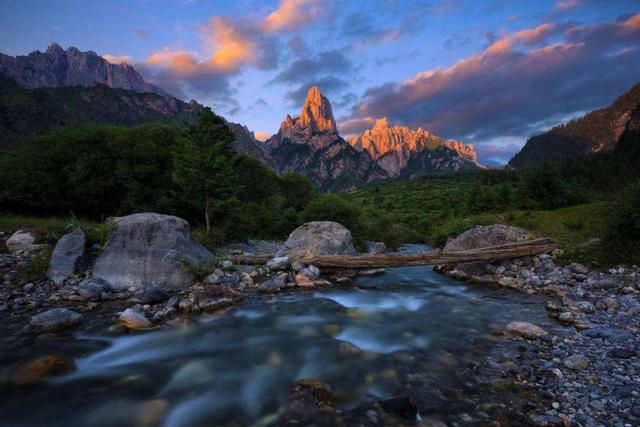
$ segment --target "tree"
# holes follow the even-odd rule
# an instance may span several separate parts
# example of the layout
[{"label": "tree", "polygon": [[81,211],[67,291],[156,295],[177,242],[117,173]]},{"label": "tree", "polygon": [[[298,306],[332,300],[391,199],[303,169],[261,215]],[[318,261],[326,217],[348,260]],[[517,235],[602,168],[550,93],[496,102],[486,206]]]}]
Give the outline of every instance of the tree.
[{"label": "tree", "polygon": [[201,211],[204,218],[207,231],[211,230],[211,217],[223,217],[224,211],[235,203],[238,187],[232,168],[234,157],[232,146],[235,137],[229,130],[223,119],[213,113],[210,108],[206,108],[201,114],[197,123],[189,127],[185,133],[185,138],[182,145],[175,155],[173,179],[178,189],[182,200],[185,206]]},{"label": "tree", "polygon": [[303,210],[308,204],[312,198],[314,193],[314,189],[308,179],[304,176],[298,173],[290,172],[283,175],[282,174],[280,186],[282,194],[286,200],[286,206],[298,210]]}]

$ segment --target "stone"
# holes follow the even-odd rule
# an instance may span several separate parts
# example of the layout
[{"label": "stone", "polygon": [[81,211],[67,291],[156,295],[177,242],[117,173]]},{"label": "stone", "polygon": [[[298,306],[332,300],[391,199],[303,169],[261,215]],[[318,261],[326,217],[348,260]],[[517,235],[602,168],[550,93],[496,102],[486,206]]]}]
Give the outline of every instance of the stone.
[{"label": "stone", "polygon": [[385,242],[380,242],[366,241],[365,244],[366,252],[371,255],[385,254],[387,249],[385,244],[383,243]]},{"label": "stone", "polygon": [[9,376],[9,383],[20,385],[37,383],[49,377],[61,375],[66,373],[75,369],[75,363],[71,360],[53,355],[45,355],[19,365],[15,371]]},{"label": "stone", "polygon": [[584,265],[579,263],[574,262],[570,264],[569,263],[568,267],[572,272],[576,274],[587,275],[589,272],[589,268]]},{"label": "stone", "polygon": [[151,322],[147,319],[143,313],[133,308],[128,308],[120,314],[118,319],[118,323],[128,329],[135,330],[146,330],[151,328],[152,326]]},{"label": "stone", "polygon": [[464,232],[456,237],[449,239],[443,249],[443,252],[447,252],[460,251],[487,247],[526,240],[531,234],[526,230],[521,228],[499,224],[484,226],[477,226]]},{"label": "stone", "polygon": [[108,292],[110,289],[108,282],[103,279],[94,277],[94,278],[85,279],[80,283],[78,287],[78,291],[81,297],[86,300],[93,301],[101,300],[101,296],[104,292]]},{"label": "stone", "polygon": [[321,273],[320,269],[313,265],[309,265],[308,267],[304,268],[299,273],[305,276],[312,281],[317,279],[319,278]]},{"label": "stone", "polygon": [[279,292],[281,288],[275,281],[271,280],[267,280],[259,285],[258,288],[259,291],[265,293],[275,293]]},{"label": "stone", "polygon": [[223,270],[227,270],[232,269],[234,265],[232,261],[227,260],[223,260],[220,265]]},{"label": "stone", "polygon": [[586,369],[589,365],[589,361],[584,355],[580,354],[575,354],[566,358],[563,362],[564,366],[570,369],[577,370],[582,370]]},{"label": "stone", "polygon": [[192,235],[188,222],[175,216],[152,213],[140,213],[127,216],[114,218],[110,220],[117,227],[110,236],[93,269],[94,276],[107,280],[114,290],[124,290],[132,287],[139,289],[154,285],[169,289],[183,289],[193,284],[195,280],[189,265],[200,265],[211,261],[213,257]]},{"label": "stone", "polygon": [[416,420],[417,414],[417,406],[415,401],[416,400],[409,396],[399,396],[379,401],[378,404],[385,412],[412,421]]},{"label": "stone", "polygon": [[614,357],[621,359],[629,359],[635,356],[636,356],[636,352],[633,348],[627,347],[616,347],[611,351],[611,355]]},{"label": "stone", "polygon": [[563,312],[559,314],[558,319],[561,322],[569,324],[574,323],[576,319],[574,314],[571,312]]},{"label": "stone", "polygon": [[308,378],[310,379],[301,379],[294,382],[290,387],[288,401],[288,407],[290,411],[303,415],[308,416],[315,413],[324,414],[331,414],[335,412],[335,406],[333,392],[330,385],[317,379]]},{"label": "stone", "polygon": [[21,229],[12,234],[6,241],[5,244],[7,248],[10,253],[15,254],[21,252],[31,252],[36,250],[40,247],[35,244],[35,238],[30,231]]},{"label": "stone", "polygon": [[287,256],[279,256],[273,258],[266,263],[266,267],[270,270],[274,271],[279,270],[285,270],[291,266],[291,259]]},{"label": "stone", "polygon": [[279,256],[302,257],[311,257],[319,255],[355,255],[356,251],[353,242],[351,232],[343,226],[335,222],[325,221],[315,221],[304,224],[293,231],[283,245],[286,247],[277,254]]},{"label": "stone", "polygon": [[61,284],[70,276],[76,272],[78,262],[83,255],[85,250],[86,239],[85,234],[78,226],[71,232],[61,237],[58,241],[53,251],[47,273],[47,277],[56,284]]},{"label": "stone", "polygon": [[538,326],[528,322],[516,321],[508,324],[505,328],[505,332],[509,334],[514,335],[521,336],[525,338],[531,339],[543,337],[548,335],[548,332]]},{"label": "stone", "polygon": [[309,279],[306,275],[302,274],[298,274],[295,276],[295,280],[296,286],[306,288],[311,288],[315,287],[313,281]]},{"label": "stone", "polygon": [[34,332],[42,333],[57,332],[66,328],[74,326],[82,322],[83,318],[81,314],[65,308],[53,308],[32,317],[29,323],[29,325]]},{"label": "stone", "polygon": [[142,289],[137,290],[133,296],[134,302],[145,304],[150,303],[157,303],[165,300],[169,298],[168,294],[165,290],[160,287],[151,285]]}]

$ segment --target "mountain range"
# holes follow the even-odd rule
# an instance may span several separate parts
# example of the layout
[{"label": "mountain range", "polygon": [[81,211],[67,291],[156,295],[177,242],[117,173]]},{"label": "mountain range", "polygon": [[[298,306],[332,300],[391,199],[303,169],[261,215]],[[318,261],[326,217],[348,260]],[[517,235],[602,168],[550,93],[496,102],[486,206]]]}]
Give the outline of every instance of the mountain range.
[{"label": "mountain range", "polygon": [[529,138],[521,150],[510,161],[508,166],[515,169],[520,169],[540,163],[544,161],[559,162],[580,156],[611,152],[615,150],[627,130],[634,130],[633,126],[637,126],[637,120],[632,120],[634,116],[638,117],[640,110],[640,84],[637,84],[627,92],[620,96],[608,107],[592,111],[584,116],[553,128],[546,132]]}]

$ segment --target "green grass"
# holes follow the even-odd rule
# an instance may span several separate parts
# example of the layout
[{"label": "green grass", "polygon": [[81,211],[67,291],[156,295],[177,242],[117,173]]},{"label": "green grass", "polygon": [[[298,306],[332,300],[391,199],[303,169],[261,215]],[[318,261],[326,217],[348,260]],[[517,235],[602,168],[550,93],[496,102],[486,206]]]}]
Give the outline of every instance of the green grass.
[{"label": "green grass", "polygon": [[7,213],[0,213],[0,229],[3,230],[15,231],[19,229],[29,229],[36,238],[36,243],[49,243],[54,244],[61,235],[71,227],[79,225],[85,233],[89,244],[106,242],[107,237],[113,229],[114,224],[104,223],[70,217],[48,217],[24,216]]}]

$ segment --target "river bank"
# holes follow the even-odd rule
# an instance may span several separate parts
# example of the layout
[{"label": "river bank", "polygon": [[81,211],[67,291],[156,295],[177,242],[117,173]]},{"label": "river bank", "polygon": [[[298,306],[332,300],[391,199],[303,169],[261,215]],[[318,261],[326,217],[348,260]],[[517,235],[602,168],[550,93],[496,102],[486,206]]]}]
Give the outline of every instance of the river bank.
[{"label": "river bank", "polygon": [[[392,358],[394,366],[378,371],[373,378],[386,378],[395,385],[384,395],[350,397],[351,405],[342,405],[339,396],[330,395],[338,409],[327,418],[319,415],[313,422],[336,424],[390,425],[415,422],[419,413],[423,425],[518,425],[634,425],[638,420],[638,354],[638,287],[640,272],[637,267],[595,271],[578,264],[560,265],[559,253],[493,263],[468,264],[435,269],[455,280],[456,286],[468,286],[474,291],[498,295],[493,311],[510,310],[514,307],[538,307],[538,316],[517,308],[515,317],[503,317],[487,326],[485,332],[475,337],[477,326],[455,317],[461,328],[454,334],[468,334],[473,345],[436,355],[418,349],[394,351],[388,342],[371,350],[355,344],[352,336],[337,347],[341,357]],[[42,386],[50,375],[71,375],[79,369],[75,362],[107,349],[123,337],[154,336],[179,330],[198,330],[204,318],[228,319],[256,307],[277,306],[279,300],[321,294],[323,299],[335,289],[351,296],[364,289],[394,289],[396,270],[380,271],[322,273],[301,265],[272,265],[268,267],[237,266],[221,260],[218,268],[195,285],[176,291],[154,288],[115,291],[84,286],[91,273],[74,274],[60,285],[47,280],[23,284],[16,274],[32,254],[0,254],[3,285],[0,295],[3,339],[2,353],[3,387],[12,393],[24,393],[24,387]],[[65,315],[59,329],[39,330],[33,318],[53,307],[65,308],[82,316],[80,320]],[[355,316],[368,309],[357,305],[322,306],[317,315],[326,311]],[[337,340],[343,331],[337,322],[321,326],[321,335]],[[289,424],[301,416],[281,413],[274,403],[275,417],[268,422]],[[515,289],[528,300],[500,307],[501,298],[508,302]],[[267,365],[278,365],[286,348],[267,356]],[[440,285],[428,268],[410,279],[429,276],[429,286]],[[513,321],[540,325],[545,333],[531,333],[531,326],[512,326]],[[79,346],[76,336],[105,336],[116,341],[84,340]],[[485,296],[469,305],[487,308]],[[251,248],[226,248],[228,254],[249,251]],[[405,300],[404,311],[416,299],[415,295]],[[438,386],[445,377],[453,380],[445,387]],[[450,294],[464,302],[464,295]],[[461,280],[476,283],[461,285]],[[441,375],[431,376],[434,369]]]}]

